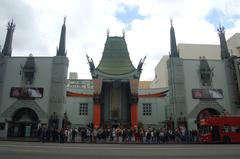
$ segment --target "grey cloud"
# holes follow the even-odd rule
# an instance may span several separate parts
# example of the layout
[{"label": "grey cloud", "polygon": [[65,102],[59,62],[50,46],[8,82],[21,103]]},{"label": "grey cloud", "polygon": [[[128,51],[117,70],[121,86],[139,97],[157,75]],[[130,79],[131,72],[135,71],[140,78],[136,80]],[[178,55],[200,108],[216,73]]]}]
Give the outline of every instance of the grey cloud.
[{"label": "grey cloud", "polygon": [[42,39],[39,30],[37,23],[37,14],[27,3],[22,0],[1,0],[0,3],[0,20],[2,23],[0,27],[0,35],[1,45],[3,46],[7,30],[6,29],[7,22],[12,19],[13,19],[16,25],[16,26],[13,39],[13,56],[18,55],[16,56],[21,56],[21,55],[25,56],[29,54],[30,52],[34,54],[35,55],[36,54],[47,53],[47,46]]}]

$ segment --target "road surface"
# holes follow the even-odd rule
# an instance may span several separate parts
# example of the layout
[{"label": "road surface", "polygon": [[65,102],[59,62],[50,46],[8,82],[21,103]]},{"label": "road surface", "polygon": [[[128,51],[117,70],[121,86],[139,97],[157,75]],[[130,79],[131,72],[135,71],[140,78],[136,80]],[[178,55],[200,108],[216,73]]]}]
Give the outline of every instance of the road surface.
[{"label": "road surface", "polygon": [[213,144],[178,144],[180,145],[172,144],[158,145],[136,144],[71,144],[49,143],[27,142],[18,142],[0,141],[0,159],[135,159],[133,158],[140,159],[175,159],[173,158],[180,159],[240,159],[240,145],[238,144],[229,145]]}]

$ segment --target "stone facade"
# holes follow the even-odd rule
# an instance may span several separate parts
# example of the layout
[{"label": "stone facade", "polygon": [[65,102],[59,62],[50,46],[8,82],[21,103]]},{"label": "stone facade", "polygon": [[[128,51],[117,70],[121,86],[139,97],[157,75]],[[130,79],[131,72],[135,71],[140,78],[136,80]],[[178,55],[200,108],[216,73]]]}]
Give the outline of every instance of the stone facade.
[{"label": "stone facade", "polygon": [[[234,71],[230,67],[232,61],[226,60],[207,60],[208,63],[213,72],[212,84],[208,86],[202,85],[200,75],[200,60],[195,60],[175,58],[171,59],[171,57],[168,62],[169,82],[169,87],[170,93],[169,97],[170,103],[170,109],[167,115],[173,114],[176,120],[180,117],[180,113],[181,111],[188,121],[188,127],[193,129],[196,128],[196,121],[200,112],[206,109],[213,109],[221,114],[223,111],[227,111],[229,114],[238,115],[240,114],[240,111],[238,101],[239,97],[237,88],[238,88],[237,82],[233,80],[234,74],[233,76]],[[223,96],[219,98],[212,97],[200,98],[195,98],[193,94],[194,89],[207,90],[212,90],[221,89]]]},{"label": "stone facade", "polygon": [[[5,124],[5,129],[0,131],[0,137],[6,137],[8,128],[8,123],[12,121],[15,114],[18,110],[27,108],[33,110],[37,114],[38,118],[38,125],[44,124],[48,124],[49,116],[54,112],[56,112],[60,120],[63,115],[65,99],[65,92],[67,76],[68,66],[68,61],[67,57],[34,57],[35,61],[35,65],[36,69],[34,73],[34,79],[32,84],[26,84],[23,80],[23,72],[21,71],[28,57],[0,57],[1,60],[0,71],[1,76],[0,81],[0,123]],[[10,95],[13,88],[39,88],[43,89],[42,97],[38,98],[24,98]],[[59,127],[61,124],[59,122]]]}]

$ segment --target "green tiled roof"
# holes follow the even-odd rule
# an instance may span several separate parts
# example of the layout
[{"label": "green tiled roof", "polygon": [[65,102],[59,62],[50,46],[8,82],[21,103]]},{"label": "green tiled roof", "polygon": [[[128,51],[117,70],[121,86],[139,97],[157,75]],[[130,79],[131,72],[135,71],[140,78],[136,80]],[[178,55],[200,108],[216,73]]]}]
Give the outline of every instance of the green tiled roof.
[{"label": "green tiled roof", "polygon": [[104,73],[113,75],[117,75],[126,74],[131,72],[135,70],[135,68],[132,63],[130,59],[126,43],[124,37],[108,37],[106,42],[101,61],[97,68],[97,70]]}]

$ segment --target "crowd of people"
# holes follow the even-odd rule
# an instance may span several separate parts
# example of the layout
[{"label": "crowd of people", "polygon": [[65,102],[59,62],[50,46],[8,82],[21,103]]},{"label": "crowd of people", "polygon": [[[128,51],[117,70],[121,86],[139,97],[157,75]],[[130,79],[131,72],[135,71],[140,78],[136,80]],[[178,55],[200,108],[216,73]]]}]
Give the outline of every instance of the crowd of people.
[{"label": "crowd of people", "polygon": [[56,129],[49,129],[41,126],[38,130],[38,135],[41,142],[53,142],[66,143],[70,142],[75,143],[75,142],[88,143],[141,143],[152,144],[175,143],[198,143],[198,130],[188,130],[184,127],[179,127],[173,131],[169,129],[163,128],[146,128],[148,129],[140,128],[119,128],[121,127],[113,128],[103,128],[93,129],[89,127],[83,128]]}]

